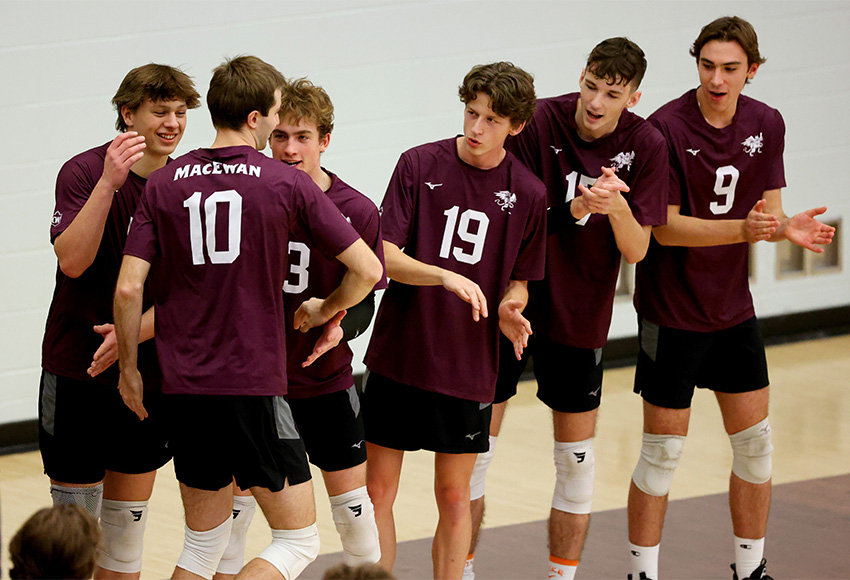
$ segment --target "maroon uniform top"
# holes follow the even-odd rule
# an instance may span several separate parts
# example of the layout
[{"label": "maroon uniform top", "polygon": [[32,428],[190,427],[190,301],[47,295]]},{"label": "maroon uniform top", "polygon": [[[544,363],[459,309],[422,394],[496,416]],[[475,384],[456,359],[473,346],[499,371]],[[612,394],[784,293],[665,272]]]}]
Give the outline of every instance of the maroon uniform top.
[{"label": "maroon uniform top", "polygon": [[[124,184],[115,192],[95,259],[82,275],[76,278],[67,277],[57,266],[56,284],[48,315],[42,349],[42,365],[45,370],[59,376],[113,386],[118,384],[118,366],[114,365],[92,379],[86,372],[96,351],[103,342],[102,336],[94,332],[93,325],[113,322],[112,302],[128,229],[146,180],[130,171]],[[56,185],[56,201],[51,230],[52,243],[71,223],[87,201],[103,172],[108,143],[79,154],[65,163],[58,175]],[[159,388],[160,378],[153,341],[146,341],[139,346],[139,368],[144,378],[146,388]],[[146,292],[144,300],[144,310],[153,304]]]},{"label": "maroon uniform top", "polygon": [[[289,243],[289,274],[284,285],[284,304],[287,317],[286,330],[288,398],[305,398],[344,390],[354,385],[351,366],[353,354],[347,343],[342,343],[324,354],[312,364],[304,369],[301,365],[312,352],[316,342],[322,334],[323,328],[316,328],[304,333],[292,328],[292,316],[300,304],[311,297],[326,297],[337,287],[346,271],[345,266],[336,259],[329,259],[317,253],[300,236],[291,236]],[[372,249],[383,263],[383,250],[378,209],[372,201],[331,173],[326,171],[332,179],[331,186],[326,195]],[[385,277],[375,286],[375,290],[387,288],[387,284]]]},{"label": "maroon uniform top", "polygon": [[287,271],[287,248],[290,232],[297,228],[325,256],[337,256],[359,237],[328,198],[307,175],[246,146],[194,150],[151,175],[128,238],[125,253],[151,262],[151,289],[156,306],[156,342],[163,374],[164,393],[228,395],[282,395],[286,393],[285,317],[282,290]]},{"label": "maroon uniform top", "polygon": [[[667,139],[671,167],[669,204],[681,206],[681,214],[709,220],[744,219],[765,191],[782,188],[785,184],[783,158],[785,125],[779,112],[758,101],[741,95],[733,122],[722,130],[709,125],[700,112],[694,89],[662,107],[649,118]],[[755,315],[748,283],[748,243],[704,247],[662,247],[653,239],[647,257],[637,265],[635,307],[641,316],[654,323],[680,329],[706,332],[729,328]]]},{"label": "maroon uniform top", "polygon": [[368,368],[393,380],[426,390],[482,402],[493,401],[498,359],[498,306],[509,280],[536,280],[544,275],[545,227],[545,186],[509,152],[497,168],[480,170],[460,160],[454,138],[418,146],[404,153],[397,164],[382,205],[382,227],[384,239],[404,249],[405,253],[417,260],[456,272],[479,284],[488,302],[489,318],[473,321],[470,305],[440,286],[413,286],[391,281],[380,305],[365,361]]},{"label": "maroon uniform top", "polygon": [[[590,185],[602,175],[601,166],[614,167],[619,178],[629,184],[630,192],[623,193],[637,222],[643,226],[666,224],[667,203],[666,178],[668,171],[666,145],[660,133],[641,117],[624,109],[614,132],[588,143],[578,135],[575,120],[578,92],[553,98],[539,99],[534,118],[518,136],[508,140],[507,146],[547,185],[549,207],[557,207],[580,195],[578,184]],[[547,238],[545,280],[529,284],[530,299],[526,314],[535,333],[561,343],[580,348],[600,348],[607,342],[621,257],[608,215],[591,214],[585,222],[561,228]]]}]

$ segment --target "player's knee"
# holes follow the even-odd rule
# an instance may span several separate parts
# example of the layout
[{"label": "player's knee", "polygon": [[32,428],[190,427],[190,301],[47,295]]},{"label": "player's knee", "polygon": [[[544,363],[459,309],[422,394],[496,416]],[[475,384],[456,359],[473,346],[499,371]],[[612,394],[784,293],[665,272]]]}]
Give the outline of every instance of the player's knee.
[{"label": "player's knee", "polygon": [[231,532],[226,548],[217,567],[217,573],[235,575],[241,570],[244,564],[244,556],[247,539],[247,533],[256,510],[256,500],[251,496],[233,496],[234,503]]},{"label": "player's knee", "polygon": [[372,504],[365,486],[330,498],[333,520],[342,542],[344,563],[351,566],[378,562],[381,555],[377,528]]},{"label": "player's knee", "polygon": [[101,523],[102,535],[102,542],[98,557],[98,565],[107,570],[123,573],[139,573],[142,568],[143,541],[148,509],[148,501],[121,501],[104,499],[102,503]]},{"label": "player's knee", "polygon": [[320,543],[317,527],[315,523],[307,527],[293,530],[272,530],[272,541],[258,557],[270,563],[287,579],[297,578],[305,568],[319,555]]},{"label": "player's knee", "polygon": [[435,488],[435,495],[438,508],[441,514],[453,514],[469,510],[469,491],[467,486],[459,485],[440,485]]},{"label": "player's knee", "polygon": [[590,513],[591,509],[594,483],[594,468],[595,460],[593,448],[593,438],[577,442],[555,442],[554,451],[554,459],[556,470],[556,481],[552,503],[552,508],[569,513],[582,514]]},{"label": "player's knee", "polygon": [[218,564],[228,544],[232,527],[232,518],[228,517],[222,524],[208,531],[195,531],[185,527],[184,546],[181,555],[177,563],[178,567],[208,580],[212,580]]},{"label": "player's knee", "polygon": [[685,440],[684,436],[644,433],[640,457],[632,476],[634,482],[638,489],[651,496],[662,497],[668,494],[671,486],[674,472],[682,455]]},{"label": "player's knee", "polygon": [[103,484],[101,483],[90,487],[76,487],[62,486],[54,484],[51,485],[51,494],[54,505],[78,505],[83,508],[96,518],[100,518],[101,514],[103,493]]},{"label": "player's knee", "polygon": [[487,452],[478,454],[470,481],[470,499],[473,500],[479,499],[485,495],[485,482],[486,474],[494,455],[496,442],[498,438],[495,436],[489,436],[489,448]]},{"label": "player's knee", "polygon": [[766,483],[772,476],[772,456],[773,446],[771,442],[771,429],[767,417],[760,422],[738,433],[730,435],[730,439],[733,452],[733,462],[732,471],[736,476],[745,481],[755,484]]}]

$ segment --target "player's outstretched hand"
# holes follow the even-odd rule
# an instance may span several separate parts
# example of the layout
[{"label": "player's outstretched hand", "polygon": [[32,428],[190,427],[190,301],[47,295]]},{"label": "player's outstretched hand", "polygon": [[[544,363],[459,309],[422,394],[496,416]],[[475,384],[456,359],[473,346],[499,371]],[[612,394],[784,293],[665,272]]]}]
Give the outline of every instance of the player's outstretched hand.
[{"label": "player's outstretched hand", "polygon": [[127,131],[117,136],[112,142],[106,152],[103,173],[101,178],[113,191],[120,188],[125,182],[131,167],[144,156],[145,138],[134,131]]},{"label": "player's outstretched hand", "polygon": [[302,369],[309,366],[325,353],[338,345],[343,337],[344,332],[340,325],[342,320],[348,311],[342,310],[323,326],[323,333],[317,341],[312,352],[302,364]]},{"label": "player's outstretched hand", "polygon": [[753,207],[748,214],[744,222],[744,235],[747,242],[752,243],[769,239],[780,225],[778,218],[771,214],[763,212],[767,201],[763,197]]},{"label": "player's outstretched hand", "polygon": [[143,405],[143,382],[139,370],[135,369],[131,372],[121,372],[119,380],[119,387],[120,393],[125,404],[138,416],[141,421],[147,418],[148,414]]},{"label": "player's outstretched hand", "polygon": [[305,332],[315,327],[323,325],[330,320],[331,316],[325,314],[323,310],[325,300],[313,297],[307,300],[301,304],[294,314],[293,323],[293,328]]},{"label": "player's outstretched hand", "polygon": [[461,275],[455,273],[445,269],[442,278],[442,284],[445,289],[455,293],[459,297],[472,306],[472,316],[474,321],[479,321],[481,316],[488,317],[487,303],[486,298],[483,293],[478,284]]},{"label": "player's outstretched hand", "polygon": [[522,315],[521,310],[523,306],[523,302],[519,300],[503,300],[499,306],[499,324],[501,332],[512,342],[516,358],[520,361],[524,348],[528,347],[528,338],[532,333],[532,329],[529,321]]},{"label": "player's outstretched hand", "polygon": [[108,368],[118,360],[118,353],[117,340],[113,324],[105,324],[101,325],[95,325],[92,330],[103,337],[103,342],[94,354],[92,363],[86,372],[93,378]]},{"label": "player's outstretched hand", "polygon": [[836,228],[819,222],[815,217],[827,212],[827,206],[817,207],[795,215],[788,220],[785,231],[786,238],[795,244],[817,253],[821,253],[825,250],[819,246],[831,244]]}]

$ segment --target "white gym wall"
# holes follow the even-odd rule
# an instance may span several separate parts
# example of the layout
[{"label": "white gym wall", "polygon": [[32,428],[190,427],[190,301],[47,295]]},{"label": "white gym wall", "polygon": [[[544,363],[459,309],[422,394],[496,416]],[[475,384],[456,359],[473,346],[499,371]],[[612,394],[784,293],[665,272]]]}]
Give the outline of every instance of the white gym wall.
[{"label": "white gym wall", "polygon": [[[687,50],[703,25],[721,15],[740,15],[754,24],[767,61],[745,93],[780,109],[787,123],[785,209],[788,214],[824,203],[829,221],[850,217],[844,164],[850,157],[850,118],[845,100],[850,91],[850,1],[676,2],[393,1],[277,2],[142,2],[0,1],[0,11],[0,225],[0,424],[35,418],[42,334],[54,284],[56,261],[48,238],[58,168],[72,155],[113,139],[115,115],[109,101],[128,69],[153,61],[178,66],[194,78],[204,97],[212,69],[227,56],[254,54],[277,66],[288,77],[305,75],[326,88],[336,106],[336,128],[322,164],[379,203],[399,153],[414,145],[454,135],[461,130],[462,109],[455,92],[465,73],[475,64],[507,59],[534,74],[539,97],[575,91],[585,57],[597,42],[610,36],[628,36],[645,50],[649,65],[636,113],[646,117],[660,105],[697,85],[697,70]],[[776,274],[776,245],[761,243],[756,246],[753,292],[760,317],[850,304],[850,268],[780,279]],[[204,106],[189,113],[188,127],[177,154],[212,143],[214,132]],[[611,339],[636,334],[634,311],[628,299],[616,302]],[[356,340],[355,371],[362,371],[362,357],[368,338]],[[842,235],[840,256],[848,256],[847,235]]]}]

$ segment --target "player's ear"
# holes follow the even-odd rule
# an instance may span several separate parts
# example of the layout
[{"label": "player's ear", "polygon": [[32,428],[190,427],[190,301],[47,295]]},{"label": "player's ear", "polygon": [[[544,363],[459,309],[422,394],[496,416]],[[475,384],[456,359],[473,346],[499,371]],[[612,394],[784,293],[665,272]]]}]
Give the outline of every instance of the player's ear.
[{"label": "player's ear", "polygon": [[580,85],[583,81],[585,77],[586,73],[586,66],[584,69],[583,67],[580,76],[579,83]]},{"label": "player's ear", "polygon": [[125,124],[128,128],[132,128],[135,122],[133,121],[135,110],[126,105],[122,105],[120,113]]},{"label": "player's ear", "polygon": [[250,129],[256,129],[258,125],[258,119],[262,116],[258,110],[254,110],[249,113],[246,120],[246,123]]},{"label": "player's ear", "polygon": [[319,148],[320,152],[324,152],[328,148],[330,141],[331,137],[331,133],[327,133],[319,139]]},{"label": "player's ear", "polygon": [[641,91],[634,91],[630,96],[626,104],[626,108],[631,108],[637,105],[642,95]]},{"label": "player's ear", "polygon": [[750,66],[747,73],[747,79],[753,79],[759,67],[759,63],[754,63],[750,65]]},{"label": "player's ear", "polygon": [[524,121],[518,124],[512,124],[509,133],[509,135],[514,136],[518,135],[523,129],[526,125],[528,123]]}]

